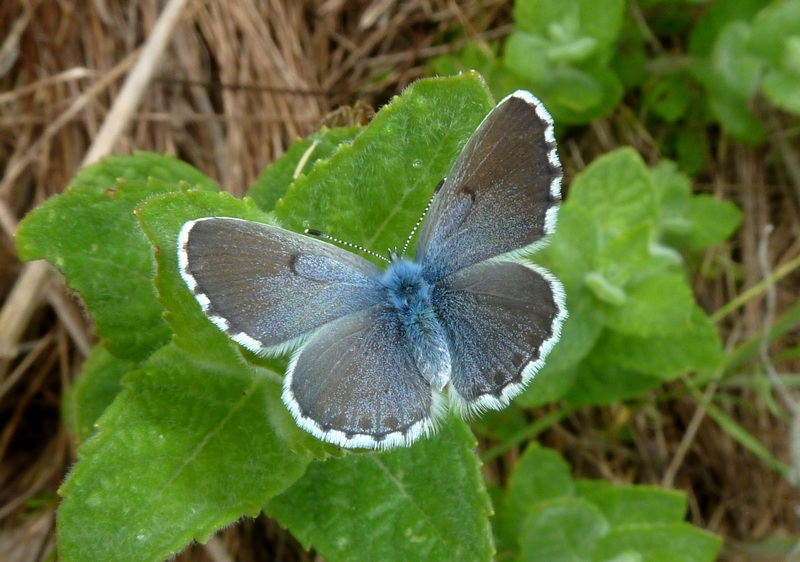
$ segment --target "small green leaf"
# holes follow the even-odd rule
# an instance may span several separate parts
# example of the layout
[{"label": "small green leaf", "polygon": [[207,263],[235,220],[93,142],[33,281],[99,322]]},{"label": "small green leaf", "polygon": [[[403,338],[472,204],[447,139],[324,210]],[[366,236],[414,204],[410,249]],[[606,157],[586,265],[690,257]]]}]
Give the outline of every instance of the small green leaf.
[{"label": "small green leaf", "polygon": [[275,162],[269,165],[248,191],[248,195],[263,211],[272,211],[276,203],[287,191],[293,182],[302,175],[308,175],[319,160],[328,160],[338,149],[341,144],[350,144],[363,128],[357,126],[329,129],[325,128],[312,134],[304,139],[295,141],[285,154]]},{"label": "small green leaf", "polygon": [[60,558],[65,561],[104,560],[161,560],[173,556],[192,540],[205,541],[213,532],[245,515],[256,515],[267,499],[289,487],[303,472],[310,458],[291,452],[277,431],[289,416],[280,400],[281,384],[277,376],[247,367],[231,352],[220,362],[203,362],[170,344],[154,354],[141,369],[127,376],[125,389],[99,419],[99,433],[79,448],[79,459],[60,492],[64,498],[57,513],[57,526]]},{"label": "small green leaf", "polygon": [[465,143],[494,104],[483,80],[475,72],[455,77],[426,79],[416,82],[381,110],[351,145],[344,145],[327,161],[319,162],[308,176],[300,177],[276,205],[275,212],[284,227],[297,231],[310,227],[321,230],[335,237],[380,253],[403,245],[405,239],[419,219],[437,184],[446,176]]},{"label": "small green leaf", "polygon": [[[800,114],[800,71],[789,72],[781,69],[768,72],[764,78],[761,85],[762,91],[773,104],[785,110],[796,114]],[[798,44],[796,49],[797,53],[786,54],[795,57],[800,56],[800,36],[797,40]]]},{"label": "small green leaf", "polygon": [[731,22],[735,21],[752,22],[756,15],[765,6],[765,0],[718,0],[708,5],[701,19],[692,29],[689,40],[689,52],[696,57],[704,57],[710,55],[717,39],[722,30]]},{"label": "small green leaf", "polygon": [[720,368],[724,359],[722,345],[716,328],[705,313],[695,305],[691,317],[691,324],[683,330],[662,335],[643,336],[607,330],[603,333],[598,344],[612,361],[622,367],[646,373],[664,380],[670,380],[680,374],[692,371],[710,372]]},{"label": "small green leaf", "polygon": [[657,523],[671,523],[683,521],[687,510],[686,497],[684,493],[653,486],[626,486],[616,485],[606,481],[582,479],[575,482],[577,496],[587,499],[599,508],[612,527],[630,524]]},{"label": "small green leaf", "polygon": [[727,85],[726,81],[712,65],[707,60],[696,60],[692,66],[692,75],[706,88],[708,103],[712,112],[727,131],[738,139],[749,144],[755,144],[763,141],[766,134],[766,129],[753,112],[748,99]]},{"label": "small green leaf", "polygon": [[474,450],[474,437],[462,421],[452,418],[440,432],[410,447],[377,454],[349,454],[345,457],[312,464],[303,477],[284,493],[270,500],[266,509],[306,547],[312,546],[329,561],[366,560],[398,561],[417,560],[492,560],[493,550],[488,517],[491,509]]},{"label": "small green leaf", "polygon": [[616,528],[599,540],[593,560],[598,562],[607,561],[621,554],[634,552],[639,553],[643,561],[656,560],[660,562],[714,562],[722,545],[721,538],[683,522],[666,524],[642,525],[633,524]]},{"label": "small green leaf", "polygon": [[703,171],[708,165],[709,154],[710,148],[706,129],[697,125],[681,127],[677,132],[676,139],[676,157],[682,170],[691,175],[696,175]]},{"label": "small green leaf", "polygon": [[545,56],[531,56],[531,53],[543,53],[547,47],[547,41],[540,36],[521,31],[515,31],[510,34],[504,46],[504,57],[503,61],[506,66],[525,79],[539,86],[547,82],[552,77],[553,67]]},{"label": "small green leaf", "polygon": [[505,507],[507,515],[515,524],[514,534],[520,534],[525,517],[534,511],[541,502],[562,497],[570,497],[574,495],[574,486],[569,465],[554,451],[543,447],[534,442],[529,444],[524,453],[515,467],[508,486],[505,499]]},{"label": "small green leaf", "polygon": [[693,197],[690,202],[687,216],[692,228],[679,240],[673,241],[695,249],[704,249],[723,242],[730,238],[742,222],[742,213],[735,204],[729,201],[719,201],[712,196],[703,194]]},{"label": "small green leaf", "polygon": [[584,281],[585,285],[596,298],[600,301],[615,307],[623,307],[627,301],[628,297],[623,287],[614,283],[599,272],[590,272],[585,276]]},{"label": "small green leaf", "polygon": [[605,0],[601,2],[594,0],[516,0],[514,4],[514,17],[517,28],[533,34],[563,41],[575,40],[580,37],[590,37],[596,40],[599,48],[607,48],[612,46],[618,38],[622,24],[626,4],[621,0]]},{"label": "small green leaf", "polygon": [[603,346],[598,345],[578,366],[575,382],[563,399],[573,405],[598,405],[611,404],[636,397],[660,384],[660,379],[644,373],[623,367],[613,362]]},{"label": "small green leaf", "polygon": [[538,504],[526,520],[520,540],[521,552],[520,559],[529,562],[588,562],[592,560],[599,540],[610,532],[609,524],[597,507],[582,498],[562,497]]},{"label": "small green leaf", "polygon": [[570,187],[569,205],[574,205],[589,213],[600,227],[603,236],[609,237],[645,223],[655,225],[658,214],[655,193],[649,171],[639,155],[632,149],[623,147],[599,158],[577,176]]},{"label": "small green leaf", "polygon": [[616,286],[623,287],[633,278],[640,278],[649,267],[651,257],[650,252],[651,227],[649,223],[644,223],[621,232],[607,240],[599,254],[600,273],[607,282]]},{"label": "small green leaf", "polygon": [[121,380],[123,376],[134,369],[135,363],[115,357],[101,346],[97,344],[92,350],[84,363],[80,374],[64,396],[63,403],[63,417],[72,433],[76,436],[78,443],[81,443],[94,433],[96,421],[122,390]]},{"label": "small green leaf", "polygon": [[674,123],[685,115],[690,101],[691,91],[686,75],[682,74],[657,75],[645,88],[644,104],[663,120],[669,123]]},{"label": "small green leaf", "polygon": [[[786,61],[784,57],[792,55],[792,48],[787,49],[793,40],[800,38],[800,0],[786,0],[778,2],[772,2],[758,13],[752,23],[752,35],[749,46],[753,53],[767,61],[773,67],[781,67]],[[797,64],[797,60],[788,62],[790,64]]]},{"label": "small green leaf", "polygon": [[684,330],[690,327],[690,318],[694,305],[693,295],[683,274],[664,273],[652,275],[629,285],[626,289],[627,300],[623,305],[607,307],[605,317],[607,326],[621,333],[643,337],[667,334]]},{"label": "small green leaf", "polygon": [[748,49],[748,45],[751,35],[751,28],[749,24],[742,21],[737,21],[729,24],[721,31],[712,54],[712,62],[720,77],[725,81],[725,85],[743,99],[749,99],[756,93],[759,81],[766,67],[766,61],[753,55]]}]

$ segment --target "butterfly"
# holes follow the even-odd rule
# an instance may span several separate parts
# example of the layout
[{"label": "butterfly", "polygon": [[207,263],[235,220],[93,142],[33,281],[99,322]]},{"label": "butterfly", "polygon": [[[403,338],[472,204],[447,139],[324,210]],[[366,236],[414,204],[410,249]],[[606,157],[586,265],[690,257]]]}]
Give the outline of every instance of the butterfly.
[{"label": "butterfly", "polygon": [[449,405],[465,417],[505,407],[532,379],[559,338],[566,311],[562,284],[544,269],[518,257],[544,243],[556,227],[562,176],[550,114],[534,96],[521,89],[502,100],[485,118],[468,141],[433,198],[421,228],[413,260],[393,253],[385,270],[354,253],[324,241],[265,224],[226,217],[206,217],[184,223],[178,237],[179,272],[208,318],[237,343],[258,354],[279,354],[294,350],[283,383],[282,399],[299,426],[320,439],[347,448],[387,449],[412,443],[436,430]]}]

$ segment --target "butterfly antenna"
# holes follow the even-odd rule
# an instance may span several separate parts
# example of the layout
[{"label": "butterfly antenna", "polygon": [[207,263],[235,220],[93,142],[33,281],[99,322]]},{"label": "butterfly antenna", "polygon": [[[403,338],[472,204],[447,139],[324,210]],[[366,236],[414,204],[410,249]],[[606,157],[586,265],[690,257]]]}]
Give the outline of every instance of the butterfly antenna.
[{"label": "butterfly antenna", "polygon": [[346,246],[375,257],[387,262],[391,261],[387,258],[377,253],[367,249],[362,246],[339,239],[315,229],[305,229],[305,233],[309,235],[331,241]]},{"label": "butterfly antenna", "polygon": [[413,237],[425,218],[431,207],[434,199],[440,190],[446,178],[443,178],[437,185],[432,196],[426,206],[422,214],[418,220],[407,238],[402,251],[401,255],[405,255],[408,248]]}]

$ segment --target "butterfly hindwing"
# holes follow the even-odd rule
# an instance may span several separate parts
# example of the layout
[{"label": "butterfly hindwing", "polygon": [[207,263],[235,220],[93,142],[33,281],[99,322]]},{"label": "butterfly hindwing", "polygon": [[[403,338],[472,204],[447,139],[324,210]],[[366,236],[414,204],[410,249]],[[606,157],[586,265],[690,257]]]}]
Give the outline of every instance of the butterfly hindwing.
[{"label": "butterfly hindwing", "polygon": [[520,393],[543,364],[544,359],[559,338],[561,325],[566,315],[562,285],[547,272],[524,263],[508,261],[485,261],[453,274],[447,281],[449,289],[439,305],[439,316],[447,334],[451,351],[452,369],[450,381],[451,398],[462,414],[505,407],[513,397]]},{"label": "butterfly hindwing", "polygon": [[386,448],[410,443],[432,431],[442,409],[439,396],[417,370],[408,341],[403,332],[396,314],[379,304],[345,316],[325,326],[315,333],[294,356],[284,382],[283,399],[300,425],[319,438],[345,447]]}]

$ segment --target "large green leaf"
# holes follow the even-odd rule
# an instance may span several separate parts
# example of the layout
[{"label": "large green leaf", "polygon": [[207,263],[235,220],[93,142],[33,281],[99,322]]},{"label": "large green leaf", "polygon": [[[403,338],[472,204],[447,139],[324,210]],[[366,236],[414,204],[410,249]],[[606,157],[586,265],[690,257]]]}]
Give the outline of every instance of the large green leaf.
[{"label": "large green leaf", "polygon": [[452,560],[479,561],[492,559],[493,549],[488,518],[491,509],[480,471],[480,463],[474,452],[474,438],[461,420],[452,419],[435,437],[424,439],[411,447],[378,454],[350,454],[345,457],[312,464],[304,476],[288,490],[268,502],[266,511],[271,514],[307,547],[312,546],[331,562],[357,560],[403,561],[412,560],[429,561]]},{"label": "large green leaf", "polygon": [[[98,434],[79,448],[79,459],[59,493],[64,496],[56,517],[61,561],[114,560],[125,561],[162,560],[177,553],[192,540],[204,540],[221,527],[232,523],[245,514],[255,515],[267,499],[289,487],[304,471],[309,458],[290,451],[277,428],[292,421],[280,401],[280,380],[275,376],[246,367],[231,349],[225,361],[202,362],[174,345],[165,346],[150,358],[141,369],[127,376],[125,389],[100,418]],[[278,424],[273,418],[285,418]]]}]

